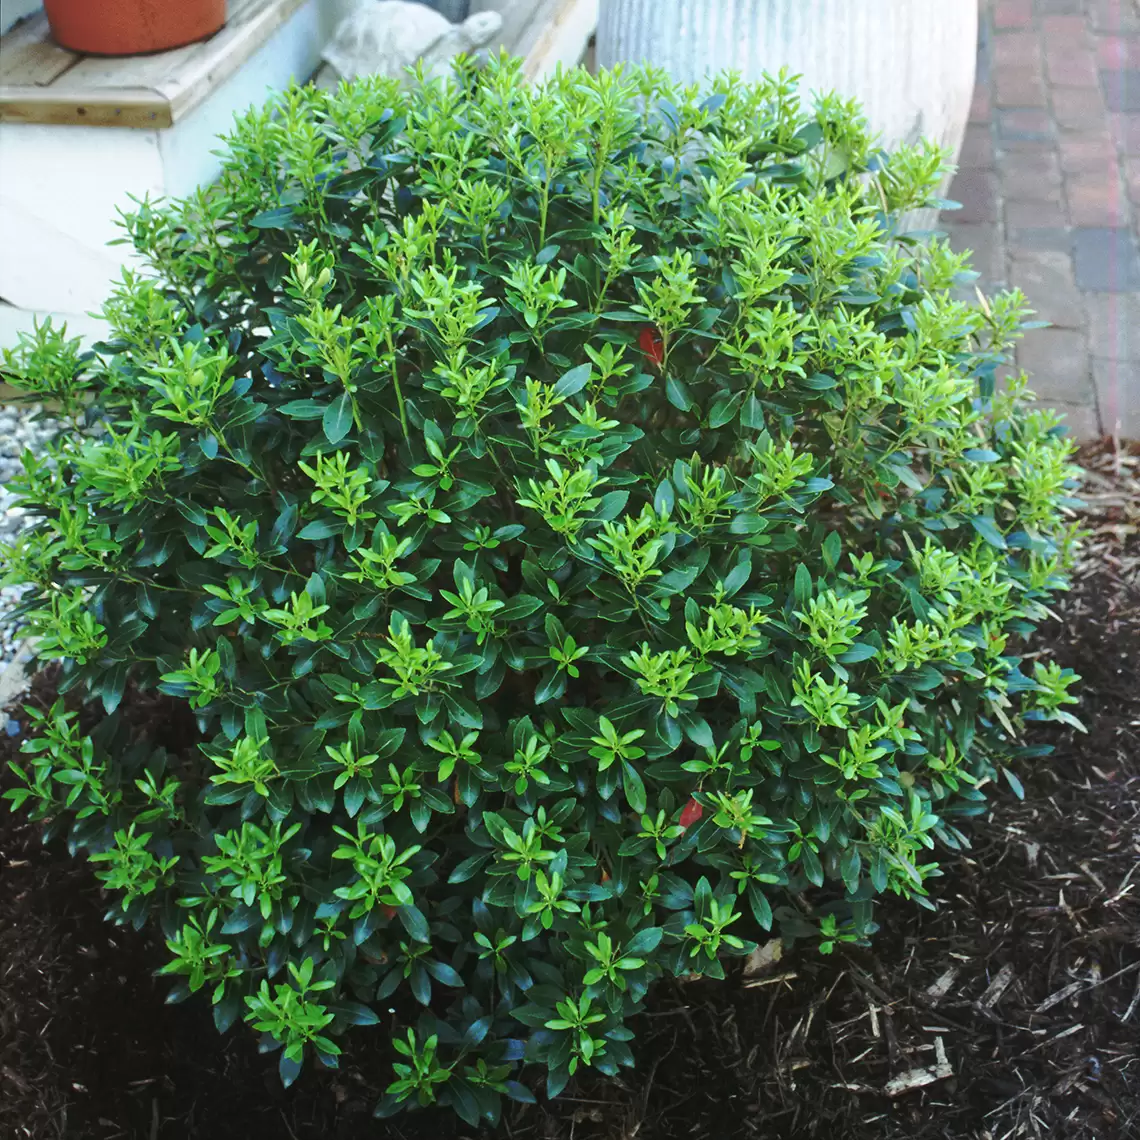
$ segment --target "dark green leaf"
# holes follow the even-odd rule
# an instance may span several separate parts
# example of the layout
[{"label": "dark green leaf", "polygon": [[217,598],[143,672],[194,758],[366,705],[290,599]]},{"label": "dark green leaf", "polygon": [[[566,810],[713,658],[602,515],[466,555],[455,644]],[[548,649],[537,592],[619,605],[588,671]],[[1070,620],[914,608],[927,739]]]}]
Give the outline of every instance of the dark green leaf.
[{"label": "dark green leaf", "polygon": [[622,764],[624,793],[627,801],[633,811],[640,813],[646,811],[646,794],[644,782],[632,764],[623,760]]},{"label": "dark green leaf", "polygon": [[417,941],[426,943],[430,942],[430,931],[427,921],[421,911],[413,905],[397,907],[397,914],[401,923],[408,934]]},{"label": "dark green leaf", "polygon": [[592,365],[588,363],[578,366],[564,373],[555,384],[555,394],[562,398],[567,398],[581,391],[589,383],[592,372]]},{"label": "dark green leaf", "polygon": [[322,419],[328,409],[328,405],[309,399],[301,399],[284,403],[277,409],[284,415],[292,419],[305,420],[311,420]]},{"label": "dark green leaf", "polygon": [[794,594],[797,604],[802,607],[806,607],[808,601],[812,598],[814,591],[812,576],[805,563],[799,563],[796,568],[794,579]]},{"label": "dark green leaf", "polygon": [[252,218],[249,224],[262,229],[291,229],[296,228],[295,221],[295,212],[292,206],[282,206],[263,211]]},{"label": "dark green leaf", "polygon": [[995,524],[993,519],[980,516],[975,516],[970,519],[971,524],[976,532],[989,544],[999,549],[1005,550],[1007,546],[1005,538]]},{"label": "dark green leaf", "polygon": [[346,392],[340,395],[324,412],[322,422],[324,434],[329,443],[335,445],[345,438],[351,430],[353,425],[353,409],[350,395]]},{"label": "dark green leaf", "polygon": [[692,405],[692,399],[687,386],[682,380],[670,374],[666,379],[665,389],[667,398],[674,407],[683,412],[687,412]]}]

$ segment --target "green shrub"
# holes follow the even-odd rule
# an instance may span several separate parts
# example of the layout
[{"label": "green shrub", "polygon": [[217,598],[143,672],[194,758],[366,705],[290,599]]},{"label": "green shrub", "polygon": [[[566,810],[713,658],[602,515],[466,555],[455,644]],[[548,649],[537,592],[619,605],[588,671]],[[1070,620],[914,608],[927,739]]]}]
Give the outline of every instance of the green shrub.
[{"label": "green shrub", "polygon": [[[378,1111],[441,1101],[469,1120],[497,1118],[501,1094],[525,1100],[524,1064],[545,1065],[551,1096],[584,1064],[610,1074],[633,1061],[627,1020],[662,974],[723,976],[723,957],[749,952],[760,929],[831,946],[871,934],[873,897],[888,890],[925,902],[934,845],[963,846],[962,819],[985,810],[980,786],[1036,750],[1018,744],[1024,719],[1064,719],[1071,675],[1040,661],[1023,670],[1018,648],[1063,582],[1073,534],[1063,515],[1076,470],[1054,414],[1025,408],[1023,378],[995,394],[994,375],[1025,317],[1018,293],[970,306],[952,298],[966,263],[942,242],[898,237],[893,216],[930,201],[944,156],[924,147],[882,163],[855,108],[829,97],[805,114],[786,79],[678,91],[657,74],[563,75],[536,89],[502,62],[408,94],[378,80],[333,94],[298,89],[237,123],[219,185],[180,204],[139,208],[126,225],[153,272],[127,275],[105,309],[114,334],[87,359],[48,327],[6,361],[12,376],[89,427],[63,433],[46,458],[27,457],[22,502],[42,519],[8,553],[9,581],[30,584],[18,617],[73,699],[36,718],[12,804],[62,826],[121,898],[117,921],[161,923],[177,998],[205,989],[221,1030],[243,1018],[279,1047],[286,1082],[308,1054],[335,1065],[339,1031],[396,1009],[396,1077]],[[167,706],[144,716],[126,690],[168,693]]]}]

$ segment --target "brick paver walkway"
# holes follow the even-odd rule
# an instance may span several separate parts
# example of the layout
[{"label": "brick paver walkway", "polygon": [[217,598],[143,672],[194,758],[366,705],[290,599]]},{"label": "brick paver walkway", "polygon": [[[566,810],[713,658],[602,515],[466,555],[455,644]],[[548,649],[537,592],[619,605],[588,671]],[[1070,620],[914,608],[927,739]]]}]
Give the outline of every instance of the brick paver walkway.
[{"label": "brick paver walkway", "polygon": [[971,248],[984,290],[1003,285],[1020,286],[1049,328],[1029,334],[1019,348],[1017,365],[1033,373],[1032,387],[1042,399],[1066,412],[1072,432],[1084,440],[1105,434],[1140,440],[1140,111],[1140,7],[1135,0],[982,0],[977,88],[959,170],[949,194],[964,207],[943,219],[956,249]]}]

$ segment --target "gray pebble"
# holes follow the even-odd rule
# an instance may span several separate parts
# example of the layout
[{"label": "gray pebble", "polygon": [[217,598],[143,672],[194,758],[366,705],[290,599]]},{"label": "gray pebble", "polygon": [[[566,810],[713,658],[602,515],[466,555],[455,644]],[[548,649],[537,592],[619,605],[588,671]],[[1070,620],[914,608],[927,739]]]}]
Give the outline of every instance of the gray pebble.
[{"label": "gray pebble", "polygon": [[[15,505],[17,496],[8,490],[6,484],[23,472],[22,458],[25,448],[39,451],[57,430],[57,422],[50,420],[32,421],[42,410],[42,404],[0,407],[0,544],[10,543],[33,518],[26,509]],[[0,673],[15,656],[19,644],[7,615],[19,601],[24,591],[20,587],[0,587]]]}]

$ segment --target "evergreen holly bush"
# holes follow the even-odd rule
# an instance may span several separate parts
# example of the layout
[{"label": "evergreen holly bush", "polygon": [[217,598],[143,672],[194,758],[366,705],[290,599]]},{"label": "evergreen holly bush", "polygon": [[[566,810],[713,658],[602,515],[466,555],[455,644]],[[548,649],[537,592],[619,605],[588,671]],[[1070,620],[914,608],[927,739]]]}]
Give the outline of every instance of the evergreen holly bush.
[{"label": "evergreen holly bush", "polygon": [[307,1054],[333,1066],[345,1027],[394,1023],[395,1074],[378,1112],[439,1101],[470,1121],[498,1118],[501,1095],[527,1101],[533,1062],[555,1096],[582,1064],[610,1074],[633,1061],[628,1020],[661,975],[723,977],[725,956],[747,954],[762,929],[832,945],[871,934],[873,898],[889,890],[925,903],[935,845],[964,846],[961,820],[984,811],[982,786],[1038,750],[1019,743],[1025,719],[1068,719],[1070,674],[1020,651],[1064,577],[1074,535],[1065,515],[1076,471],[1056,416],[1026,404],[1023,376],[995,391],[995,376],[1026,317],[1020,294],[962,303],[965,258],[896,231],[899,212],[931,204],[945,156],[926,146],[883,159],[855,106],[827,97],[804,110],[786,76],[749,86],[725,76],[703,91],[676,88],[657,72],[564,73],[534,88],[502,60],[408,92],[382,79],[327,92],[296,88],[237,122],[218,184],[179,204],[140,207],[125,223],[147,269],[127,272],[105,308],[113,334],[88,357],[49,325],[6,356],[7,375],[71,419],[45,457],[26,455],[21,504],[40,519],[7,553],[7,581],[27,586],[17,622],[59,670],[60,703],[35,718],[9,800],[66,833],[116,895],[116,920],[161,925],[176,999],[204,989],[220,1029],[249,1021],[292,1080]]}]

